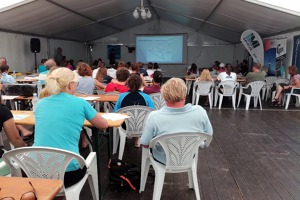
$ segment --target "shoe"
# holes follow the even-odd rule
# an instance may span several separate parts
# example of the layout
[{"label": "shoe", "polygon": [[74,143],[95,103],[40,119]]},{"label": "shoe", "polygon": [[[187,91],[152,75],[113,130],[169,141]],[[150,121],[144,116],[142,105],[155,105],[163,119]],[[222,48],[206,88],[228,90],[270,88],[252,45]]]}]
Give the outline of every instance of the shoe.
[{"label": "shoe", "polygon": [[29,142],[34,140],[34,133],[31,134],[31,135],[23,137],[22,138],[24,142]]}]

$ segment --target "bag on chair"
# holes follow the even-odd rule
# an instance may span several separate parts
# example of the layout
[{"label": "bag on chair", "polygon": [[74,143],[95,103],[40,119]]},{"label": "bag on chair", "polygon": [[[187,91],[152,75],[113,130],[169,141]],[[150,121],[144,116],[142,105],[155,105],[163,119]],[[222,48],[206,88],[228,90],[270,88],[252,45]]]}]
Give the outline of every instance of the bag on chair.
[{"label": "bag on chair", "polygon": [[116,158],[110,159],[110,160],[108,164],[109,174],[110,183],[116,186],[116,187],[119,191],[122,190],[132,190],[137,191],[139,190],[140,182],[140,170],[136,165],[132,165],[130,166],[126,163]]}]

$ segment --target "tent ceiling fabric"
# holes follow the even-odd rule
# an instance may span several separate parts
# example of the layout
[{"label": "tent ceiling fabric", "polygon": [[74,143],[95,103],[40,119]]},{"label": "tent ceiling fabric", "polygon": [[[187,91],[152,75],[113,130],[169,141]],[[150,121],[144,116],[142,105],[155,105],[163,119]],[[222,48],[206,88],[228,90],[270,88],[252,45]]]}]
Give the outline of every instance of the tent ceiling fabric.
[{"label": "tent ceiling fabric", "polygon": [[21,33],[38,36],[83,42],[90,42],[155,20],[160,20],[186,27],[200,33],[231,43],[239,43],[242,32],[247,29],[252,29],[258,32],[262,37],[279,34],[293,30],[300,30],[300,17],[285,13],[261,6],[240,0],[144,0],[144,6],[150,8],[153,17],[147,20],[135,19],[132,15],[135,8],[140,6],[140,0],[87,0],[83,1],[77,0],[37,0],[26,4],[0,13],[0,30],[4,31]]}]

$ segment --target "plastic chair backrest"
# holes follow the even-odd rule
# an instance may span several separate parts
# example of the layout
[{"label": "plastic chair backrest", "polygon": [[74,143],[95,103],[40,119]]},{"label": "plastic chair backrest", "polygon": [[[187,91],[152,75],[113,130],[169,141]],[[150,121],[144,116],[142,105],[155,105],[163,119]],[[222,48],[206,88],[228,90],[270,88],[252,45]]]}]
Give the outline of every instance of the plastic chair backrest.
[{"label": "plastic chair backrest", "polygon": [[166,105],[166,103],[164,99],[165,98],[163,98],[161,93],[152,93],[154,94],[150,94],[150,96],[154,103],[156,111],[157,110],[158,110],[164,106]]},{"label": "plastic chair backrest", "polygon": [[170,134],[160,135],[154,138],[150,142],[149,147],[152,148],[158,144],[162,147],[165,153],[166,157],[166,170],[178,171],[190,168],[195,155],[197,154],[199,146],[208,146],[212,140],[212,136],[204,133],[194,132],[182,132],[180,133],[176,133]]},{"label": "plastic chair backrest", "polygon": [[272,87],[274,82],[278,79],[276,76],[269,76],[271,77],[266,77],[265,80],[267,87],[270,86],[268,87]]},{"label": "plastic chair backrest", "polygon": [[281,83],[289,84],[289,80],[288,79],[280,78],[278,80],[277,78],[274,82],[274,83],[276,86],[280,84]]},{"label": "plastic chair backrest", "polygon": [[18,169],[20,167],[25,173],[28,177],[32,178],[55,179],[59,179],[63,181],[65,172],[67,167],[74,158],[78,163],[81,168],[85,166],[85,161],[83,157],[72,152],[60,149],[45,147],[22,147],[24,148],[19,148],[11,150],[5,153],[2,158],[12,170],[12,168]]},{"label": "plastic chair backrest", "polygon": [[255,82],[251,82],[247,85],[249,85],[250,88],[251,86],[251,96],[259,96],[260,94],[260,92],[262,88],[265,84],[265,82],[263,81],[253,81]]},{"label": "plastic chair backrest", "polygon": [[[146,106],[132,105],[134,106],[130,106],[124,107],[116,111],[118,113],[126,113],[126,114],[131,117],[125,119],[126,129],[126,133],[129,135],[141,135],[143,131],[145,124],[145,123],[150,112],[154,111],[153,110],[152,108]],[[122,127],[123,126],[119,127],[122,128]]]},{"label": "plastic chair backrest", "polygon": [[225,96],[230,95],[230,96],[234,94],[236,89],[238,85],[238,83],[234,81],[224,81],[219,83],[219,87],[222,88],[223,94]]},{"label": "plastic chair backrest", "polygon": [[215,82],[209,81],[198,81],[200,82],[195,82],[194,85],[195,92],[201,95],[208,95],[211,91],[212,93],[212,87],[214,83]]}]

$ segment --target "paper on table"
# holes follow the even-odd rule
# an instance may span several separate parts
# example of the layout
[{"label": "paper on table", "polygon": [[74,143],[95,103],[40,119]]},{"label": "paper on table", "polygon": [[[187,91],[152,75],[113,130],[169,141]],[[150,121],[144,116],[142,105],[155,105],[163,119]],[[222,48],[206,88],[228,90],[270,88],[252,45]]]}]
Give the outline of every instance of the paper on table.
[{"label": "paper on table", "polygon": [[96,97],[90,96],[82,97],[78,96],[76,97],[81,98],[87,101],[92,101],[99,98],[101,97]]},{"label": "paper on table", "polygon": [[2,99],[5,100],[12,100],[20,96],[14,96],[6,95],[2,95]]},{"label": "paper on table", "polygon": [[14,120],[20,120],[25,118],[29,116],[30,115],[17,114],[13,114]]},{"label": "paper on table", "polygon": [[124,115],[117,113],[106,113],[108,114],[103,114],[102,117],[108,120],[116,121],[119,120],[131,117],[129,116]]}]

